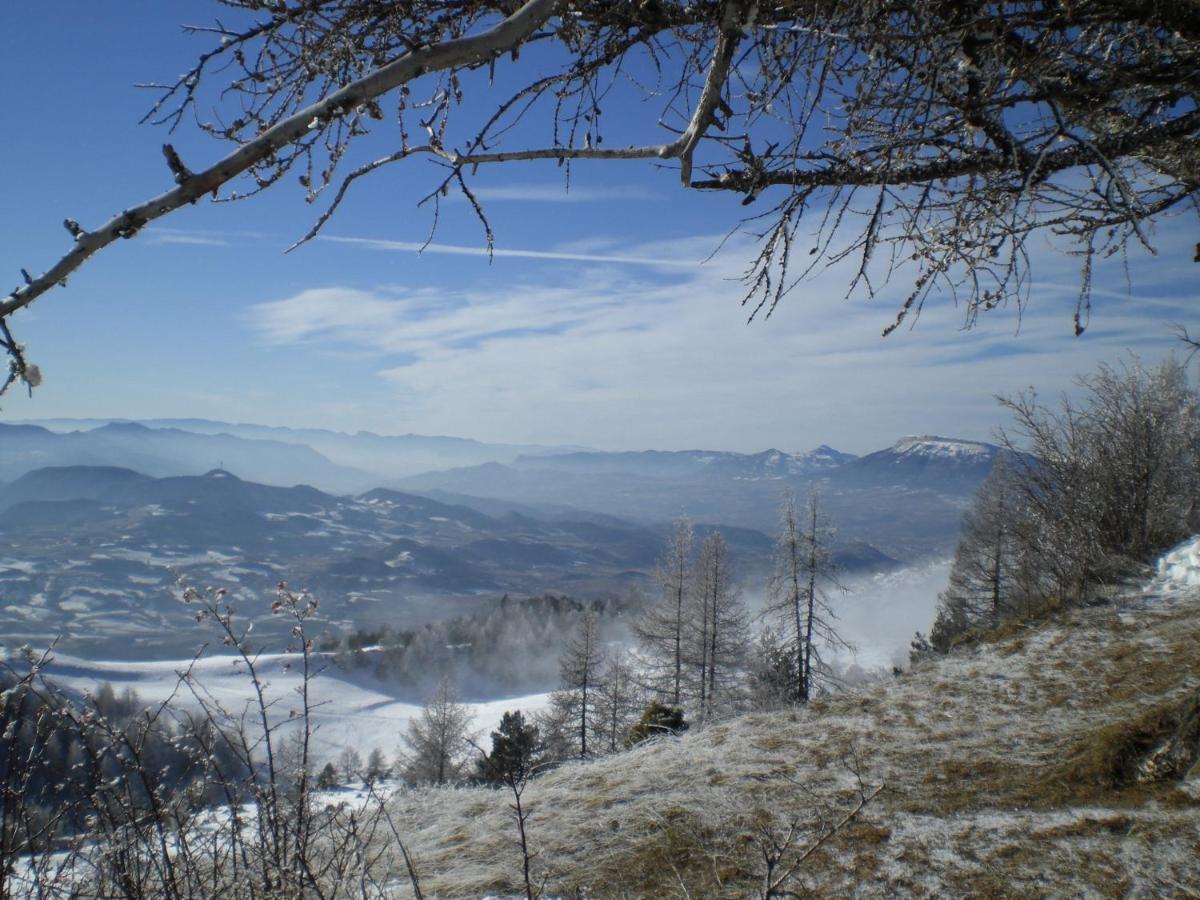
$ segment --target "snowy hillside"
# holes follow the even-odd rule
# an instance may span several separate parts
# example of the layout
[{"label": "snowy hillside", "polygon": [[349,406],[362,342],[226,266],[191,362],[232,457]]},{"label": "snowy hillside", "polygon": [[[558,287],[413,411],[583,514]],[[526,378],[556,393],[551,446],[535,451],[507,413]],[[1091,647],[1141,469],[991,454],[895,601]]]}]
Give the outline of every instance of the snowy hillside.
[{"label": "snowy hillside", "polygon": [[[330,662],[317,658],[320,674],[309,683],[315,729],[313,751],[318,767],[350,746],[364,757],[377,748],[390,760],[395,756],[408,720],[420,713],[420,706],[398,700],[387,685],[357,673],[345,673]],[[111,683],[118,695],[127,688],[134,690],[148,708],[170,698],[175,709],[193,712],[199,706],[185,687],[180,687],[180,673],[189,667],[189,661],[135,662],[87,661],[57,654],[45,674],[51,682],[73,693],[95,692],[100,683]],[[232,656],[212,656],[198,661],[191,668],[200,692],[235,714],[248,707],[254,694],[244,666]],[[290,712],[298,707],[299,689],[303,685],[295,654],[262,654],[256,664],[261,678],[267,683],[266,697],[273,705],[273,720],[295,728]],[[468,704],[474,717],[474,729],[484,735],[498,724],[504,711],[519,710],[531,712],[548,704],[547,693]]]},{"label": "snowy hillside", "polygon": [[[1200,691],[1200,540],[1169,553],[1151,581],[1128,589],[1110,604],[1063,613],[1049,623],[1014,625],[1007,634],[878,685],[822,701],[796,713],[756,714],[643,746],[628,754],[558,770],[532,782],[524,794],[536,876],[551,892],[595,896],[748,896],[764,885],[766,850],[794,863],[866,796],[874,796],[859,814],[800,863],[791,890],[826,897],[992,896],[1183,897],[1200,892],[1200,776],[1195,767],[1184,781],[1150,781],[1143,760],[1182,705]],[[520,854],[515,851],[509,796],[484,789],[401,793],[392,810],[418,865],[427,895],[457,897],[512,892],[519,883]]]}]

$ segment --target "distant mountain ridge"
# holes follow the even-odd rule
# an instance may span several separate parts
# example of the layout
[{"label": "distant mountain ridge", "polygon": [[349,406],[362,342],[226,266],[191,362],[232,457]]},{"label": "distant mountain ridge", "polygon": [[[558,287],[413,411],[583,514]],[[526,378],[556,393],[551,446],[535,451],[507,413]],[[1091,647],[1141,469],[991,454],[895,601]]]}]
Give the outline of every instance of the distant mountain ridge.
[{"label": "distant mountain ridge", "polygon": [[[312,482],[331,490],[357,491],[420,472],[480,464],[491,461],[510,462],[518,457],[584,450],[579,447],[558,447],[521,444],[488,443],[469,438],[410,434],[400,435],[381,435],[365,431],[349,433],[317,428],[295,428],[184,418],[178,419],[117,420],[101,419],[54,419],[24,423],[59,433],[81,432],[91,434],[109,425],[133,434],[138,426],[152,431],[184,432],[200,436],[222,436],[244,440],[305,447],[319,454],[324,461],[347,470],[333,474],[315,467],[310,477],[294,479]],[[244,476],[261,480],[257,473],[241,472]]]},{"label": "distant mountain ridge", "polygon": [[643,521],[660,521],[682,513],[773,533],[781,500],[787,493],[801,498],[816,490],[826,513],[843,534],[872,544],[899,558],[950,552],[956,539],[962,509],[998,459],[1008,452],[993,444],[934,436],[903,437],[890,448],[859,457],[823,445],[806,453],[787,453],[773,449],[754,454],[713,451],[584,452],[538,457],[521,456],[510,464],[493,463],[414,475],[399,482],[404,489],[467,502],[472,496],[502,502],[550,506],[570,506]]},{"label": "distant mountain ridge", "polygon": [[771,449],[753,453],[707,450],[598,451],[584,448],[489,443],[458,437],[337,432],[324,429],[302,429],[184,418],[143,420],[59,419],[38,423],[0,425],[0,480],[11,480],[32,469],[52,465],[122,465],[153,476],[196,474],[219,466],[252,481],[282,485],[308,483],[336,493],[356,493],[380,485],[444,491],[517,502],[538,496],[538,503],[588,507],[572,497],[579,493],[569,482],[551,498],[528,489],[529,478],[511,472],[548,473],[564,478],[610,479],[614,477],[688,482],[808,482],[820,480],[843,486],[882,486],[896,482],[956,494],[973,490],[1002,451],[983,442],[933,436],[905,437],[889,448],[860,457],[823,445],[804,453]]},{"label": "distant mountain ridge", "polygon": [[981,483],[998,460],[1010,452],[990,443],[927,435],[903,437],[889,448],[854,459],[839,467],[836,477],[842,484],[869,487],[893,484],[902,479],[911,486],[920,486],[940,490],[970,493]]},{"label": "distant mountain ridge", "polygon": [[609,452],[568,447],[490,444],[463,438],[339,433],[320,429],[291,429],[190,419],[161,419],[142,422],[98,420],[52,420],[54,427],[95,426],[89,431],[56,432],[34,425],[0,425],[0,482],[15,480],[28,471],[47,466],[118,466],[156,477],[196,475],[218,467],[250,482],[286,487],[306,483],[330,494],[355,495],[380,487],[427,495],[452,505],[469,506],[490,515],[524,514],[564,521],[611,517],[648,526],[682,516],[770,533],[776,530],[779,505],[787,493],[802,499],[816,489],[830,518],[849,540],[868,542],[898,560],[949,552],[957,536],[961,511],[973,492],[1005,450],[983,442],[928,435],[901,438],[893,446],[861,457],[823,445],[803,453],[774,448],[755,453],[706,450]]},{"label": "distant mountain ridge", "polygon": [[279,485],[313,482],[335,491],[355,491],[370,487],[377,480],[366,472],[334,462],[308,445],[265,439],[250,439],[223,433],[197,433],[175,428],[151,428],[136,422],[112,422],[84,431],[57,432],[40,426],[0,424],[0,480],[11,481],[32,470],[52,466],[107,466],[127,468],[155,477],[202,473],[222,466],[244,478]]}]

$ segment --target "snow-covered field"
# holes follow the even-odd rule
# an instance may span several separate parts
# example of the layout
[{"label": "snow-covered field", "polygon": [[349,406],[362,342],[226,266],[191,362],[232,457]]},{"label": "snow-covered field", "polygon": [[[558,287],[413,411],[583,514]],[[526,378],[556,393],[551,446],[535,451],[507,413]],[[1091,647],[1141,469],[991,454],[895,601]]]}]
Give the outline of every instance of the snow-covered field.
[{"label": "snow-covered field", "polygon": [[[855,648],[838,656],[842,668],[889,671],[893,664],[905,661],[913,631],[927,630],[934,613],[937,592],[945,586],[949,561],[939,561],[849,581],[847,594],[831,598],[839,617],[839,631]],[[420,705],[400,698],[400,690],[363,672],[344,672],[327,658],[317,656],[315,668],[321,670],[309,686],[316,727],[314,751],[319,763],[334,758],[347,746],[364,756],[377,747],[391,760],[400,745],[400,738],[409,720],[420,712]],[[90,660],[57,653],[46,675],[64,688],[81,693],[94,692],[102,682],[110,682],[119,695],[126,687],[134,690],[148,707],[171,698],[174,706],[184,710],[195,710],[199,704],[179,678],[189,667],[201,692],[230,712],[241,712],[254,696],[245,666],[232,655],[214,655],[197,660],[125,661]],[[287,722],[300,705],[301,678],[297,654],[264,654],[256,661],[277,721]],[[507,710],[535,711],[548,705],[549,694],[535,694],[471,703],[477,732],[484,738]]]},{"label": "snow-covered field", "polygon": [[[420,713],[421,706],[400,700],[388,685],[361,673],[347,673],[319,656],[314,667],[321,671],[310,683],[309,690],[315,728],[313,751],[317,765],[334,758],[347,746],[364,756],[379,748],[390,761],[399,749],[408,720]],[[231,655],[214,656],[192,661],[123,662],[86,660],[58,654],[44,673],[50,681],[69,690],[94,693],[101,683],[110,682],[118,695],[126,688],[134,689],[147,707],[171,698],[174,707],[184,710],[197,710],[199,702],[180,679],[189,666],[199,692],[231,713],[239,713],[253,701],[253,689],[244,664]],[[296,727],[291,714],[301,708],[300,690],[303,682],[298,654],[262,654],[255,663],[259,676],[265,683],[273,721],[284,723],[284,728]],[[497,726],[505,710],[535,711],[549,704],[549,694],[538,694],[470,703],[476,729],[483,737]]]}]

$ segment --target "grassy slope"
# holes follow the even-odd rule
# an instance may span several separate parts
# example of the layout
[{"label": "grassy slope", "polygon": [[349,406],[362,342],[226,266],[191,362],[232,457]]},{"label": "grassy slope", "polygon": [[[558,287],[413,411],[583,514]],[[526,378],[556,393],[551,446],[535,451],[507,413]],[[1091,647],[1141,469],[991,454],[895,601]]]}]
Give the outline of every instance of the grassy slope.
[{"label": "grassy slope", "polygon": [[[762,885],[764,844],[783,837],[789,820],[799,816],[802,830],[786,860],[812,844],[820,826],[852,808],[859,794],[854,759],[866,787],[887,786],[853,822],[809,857],[789,887],[821,896],[1200,896],[1200,786],[1195,782],[1116,788],[1111,777],[1116,752],[1139,723],[1200,690],[1200,588],[1178,586],[1155,592],[1129,590],[1112,605],[1072,611],[1047,624],[1029,625],[880,685],[820,702],[796,714],[751,715],[586,765],[567,766],[532,783],[526,791],[535,872],[545,876],[547,892],[567,894],[582,887],[588,896],[749,896]],[[519,883],[520,860],[507,795],[479,788],[405,793],[395,800],[396,822],[408,840],[428,895],[454,897],[513,892]]]}]

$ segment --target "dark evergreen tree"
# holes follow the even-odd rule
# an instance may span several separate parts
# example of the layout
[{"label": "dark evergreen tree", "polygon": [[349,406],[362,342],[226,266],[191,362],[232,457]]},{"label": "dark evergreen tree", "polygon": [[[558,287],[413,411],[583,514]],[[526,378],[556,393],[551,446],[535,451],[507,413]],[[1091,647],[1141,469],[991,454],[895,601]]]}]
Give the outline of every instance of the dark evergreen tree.
[{"label": "dark evergreen tree", "polygon": [[368,756],[366,767],[366,779],[369,783],[373,783],[383,778],[386,778],[390,773],[390,768],[387,763],[384,755],[380,749],[376,747],[371,750]]},{"label": "dark evergreen tree", "polygon": [[337,774],[336,770],[331,762],[327,762],[318,775],[316,784],[319,790],[328,790],[337,785]]},{"label": "dark evergreen tree", "polygon": [[486,783],[498,786],[510,786],[522,783],[533,774],[542,761],[544,750],[538,726],[528,721],[520,711],[505,711],[497,729],[491,733],[491,751],[480,759],[477,764],[480,779]]},{"label": "dark evergreen tree", "polygon": [[751,654],[748,675],[748,689],[751,706],[755,709],[766,710],[776,709],[795,702],[799,680],[796,655],[779,628],[767,627],[762,630],[756,640]]}]

